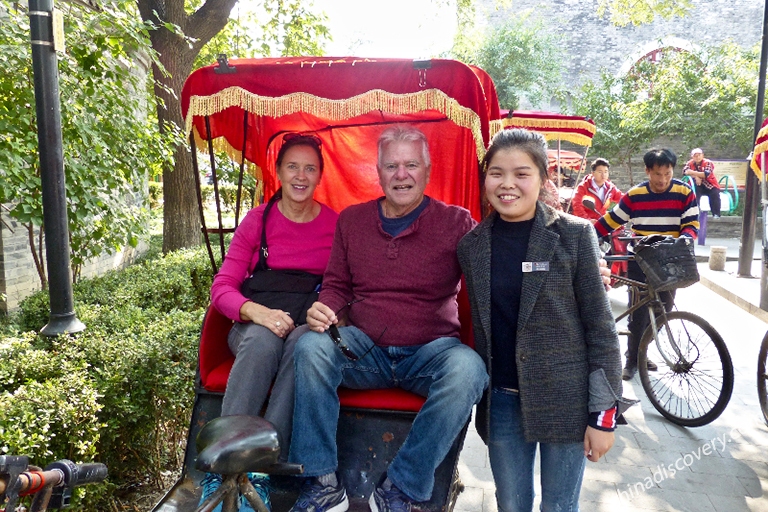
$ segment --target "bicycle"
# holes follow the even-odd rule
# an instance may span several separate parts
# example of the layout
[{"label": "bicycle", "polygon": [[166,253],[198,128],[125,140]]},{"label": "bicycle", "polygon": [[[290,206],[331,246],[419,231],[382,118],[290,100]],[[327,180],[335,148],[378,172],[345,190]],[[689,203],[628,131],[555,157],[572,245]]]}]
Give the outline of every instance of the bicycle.
[{"label": "bicycle", "polygon": [[[637,260],[646,275],[647,283],[612,274],[611,278],[629,286],[633,305],[615,319],[617,323],[632,313],[646,306],[651,322],[642,335],[638,352],[638,370],[643,388],[654,408],[666,418],[679,425],[689,427],[703,426],[715,420],[727,406],[733,391],[734,371],[730,355],[723,339],[707,321],[693,313],[681,311],[666,312],[658,292],[674,288],[687,286],[699,280],[697,271],[695,278],[681,278],[679,267],[676,275],[655,276],[671,265],[658,264],[649,274],[648,261],[653,262],[653,255],[649,254]],[[629,255],[604,257],[609,261],[627,261],[634,258]],[[692,239],[678,238],[674,243],[692,245]],[[621,237],[626,240],[639,240],[641,237]],[[689,263],[695,270],[695,259]],[[691,245],[689,257],[694,258]]]},{"label": "bicycle", "polygon": [[237,512],[239,508],[239,495],[243,496],[257,512],[270,512],[247,477],[249,472],[273,475],[300,475],[304,472],[302,464],[283,463],[277,462],[280,450],[276,431],[271,423],[261,417],[240,415],[219,417],[206,424],[198,435],[196,442],[197,452],[196,469],[206,473],[216,473],[222,475],[223,479],[221,486],[196,508],[196,512],[211,512],[222,502],[222,512]]},{"label": "bicycle", "polygon": [[765,423],[768,425],[768,374],[767,370],[768,362],[768,331],[766,334],[761,344],[758,360],[757,383],[759,402]]},{"label": "bicycle", "polygon": [[107,467],[103,464],[98,463],[88,464],[76,464],[66,459],[55,462],[47,466],[45,470],[29,465],[29,460],[27,456],[7,456],[0,456],[0,506],[4,506],[0,512],[15,512],[20,498],[27,496],[33,496],[32,505],[27,510],[31,512],[44,512],[49,509],[59,509],[69,507],[72,490],[76,487],[105,480],[108,475]]}]

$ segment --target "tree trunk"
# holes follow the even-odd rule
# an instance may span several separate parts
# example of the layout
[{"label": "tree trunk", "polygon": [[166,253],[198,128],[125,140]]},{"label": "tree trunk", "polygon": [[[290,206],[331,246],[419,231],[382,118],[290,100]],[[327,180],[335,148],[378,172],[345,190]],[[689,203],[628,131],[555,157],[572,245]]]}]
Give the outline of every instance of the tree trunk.
[{"label": "tree trunk", "polygon": [[[136,0],[143,20],[152,22],[158,28],[150,32],[152,47],[158,54],[158,59],[169,75],[164,74],[157,65],[153,65],[158,122],[161,133],[167,133],[172,125],[183,131],[184,121],[181,111],[180,98],[184,82],[191,72],[195,59],[201,48],[226,25],[230,13],[237,0],[208,0],[196,11],[188,16],[184,9],[184,0]],[[169,166],[163,170],[164,222],[163,235],[163,253],[178,249],[198,245],[201,240],[194,177],[187,143],[182,143],[175,151],[173,169]],[[167,29],[164,23],[172,23],[182,30],[189,40]]]},{"label": "tree trunk", "polygon": [[[166,165],[163,170],[163,194],[164,200],[163,223],[163,253],[183,248],[199,245],[201,241],[199,214],[196,198],[194,178],[188,146],[183,144],[175,149],[173,166]],[[158,102],[157,114],[162,133],[167,133],[170,123],[182,130],[184,125],[179,101],[169,95],[166,91],[156,84],[155,93],[158,98],[162,98],[163,102]],[[164,64],[172,76],[163,76],[159,69],[153,66],[153,73],[156,81],[173,90],[180,97],[184,79],[190,74],[192,65],[183,65],[179,62],[169,62]],[[167,55],[173,51],[156,48],[162,54]],[[178,81],[177,76],[185,77]]]}]

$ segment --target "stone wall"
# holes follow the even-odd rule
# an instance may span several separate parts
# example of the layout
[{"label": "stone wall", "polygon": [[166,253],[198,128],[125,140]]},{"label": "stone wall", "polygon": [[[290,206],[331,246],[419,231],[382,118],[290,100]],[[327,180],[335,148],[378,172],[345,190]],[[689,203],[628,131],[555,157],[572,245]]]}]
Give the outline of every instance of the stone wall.
[{"label": "stone wall", "polygon": [[[0,227],[0,293],[6,294],[6,300],[0,303],[0,310],[5,313],[12,312],[18,309],[19,302],[24,298],[41,289],[40,282],[29,244],[29,236],[27,228],[3,212]],[[102,274],[110,270],[122,268],[134,262],[138,256],[144,253],[148,248],[146,243],[142,242],[135,248],[128,247],[112,255],[105,254],[98,258],[86,262],[81,271],[81,278],[91,277]],[[39,230],[35,229],[34,234],[37,243]],[[45,260],[45,246],[43,243],[43,260],[47,268]]]},{"label": "stone wall", "polygon": [[[478,24],[494,26],[519,13],[531,11],[531,19],[543,21],[547,29],[561,38],[563,77],[563,83],[569,91],[578,88],[586,79],[599,80],[601,68],[617,75],[626,73],[638,59],[657,49],[670,46],[691,50],[702,44],[711,44],[730,39],[745,47],[751,47],[761,40],[764,3],[753,0],[692,0],[693,9],[689,17],[666,20],[658,18],[650,25],[618,27],[611,25],[607,18],[601,20],[597,14],[597,0],[514,0],[508,9],[495,9],[498,0],[481,0],[478,12]],[[557,103],[541,108],[557,110]]]},{"label": "stone wall", "polygon": [[[710,216],[707,220],[707,231],[706,236],[709,238],[741,238],[742,232],[742,224],[743,220],[741,216],[734,216],[722,217],[719,219],[715,219]],[[762,239],[762,231],[761,227],[762,219],[760,215],[756,220],[755,239],[758,245]]]}]

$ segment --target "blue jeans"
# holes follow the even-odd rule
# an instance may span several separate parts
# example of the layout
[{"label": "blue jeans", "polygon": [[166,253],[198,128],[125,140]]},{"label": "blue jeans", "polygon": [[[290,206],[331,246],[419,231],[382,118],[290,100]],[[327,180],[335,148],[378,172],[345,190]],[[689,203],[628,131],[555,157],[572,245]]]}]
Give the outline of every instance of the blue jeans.
[{"label": "blue jeans", "polygon": [[[376,347],[356,363],[347,359],[327,334],[309,332],[299,339],[294,354],[296,377],[295,406],[290,461],[305,465],[305,476],[318,476],[334,472],[338,467],[336,433],[340,407],[336,389],[339,385],[355,389],[381,389],[398,387],[428,397],[410,428],[410,432],[387,471],[388,477],[399,489],[415,501],[427,501],[431,498],[435,470],[447,454],[454,440],[469,419],[473,405],[479,401],[489,379],[484,364],[476,352],[455,338],[439,338],[427,344],[407,347]],[[345,344],[359,357],[374,345],[371,339],[356,327],[343,327],[339,329]]]},{"label": "blue jeans", "polygon": [[494,387],[491,394],[489,453],[492,472],[497,490],[496,494],[499,512],[531,512],[533,508],[534,490],[534,461],[537,444],[540,450],[542,499],[540,511],[579,512],[578,503],[585,463],[583,443],[565,444],[526,442],[523,435],[522,420],[518,392]]}]

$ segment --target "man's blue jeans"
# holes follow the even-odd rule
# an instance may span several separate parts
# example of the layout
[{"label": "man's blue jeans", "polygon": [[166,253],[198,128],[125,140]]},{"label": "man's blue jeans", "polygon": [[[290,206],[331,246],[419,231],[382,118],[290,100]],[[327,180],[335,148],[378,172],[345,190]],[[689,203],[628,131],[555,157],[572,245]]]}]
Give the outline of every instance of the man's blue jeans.
[{"label": "man's blue jeans", "polygon": [[499,512],[531,512],[533,508],[534,490],[534,463],[536,448],[540,448],[542,497],[541,512],[579,512],[578,502],[586,460],[583,443],[563,444],[526,442],[523,435],[522,420],[518,392],[494,387],[491,393],[491,402],[489,452],[492,472],[497,489],[496,493]]},{"label": "man's blue jeans", "polygon": [[[340,385],[355,389],[378,389],[398,387],[427,397],[411,428],[410,433],[389,467],[387,476],[399,489],[415,501],[427,501],[431,498],[435,470],[445,457],[456,437],[468,420],[473,406],[479,401],[489,379],[484,364],[476,352],[455,338],[439,338],[425,345],[406,347],[375,347],[359,361],[354,362],[345,357],[327,334],[310,332],[300,338],[294,352],[296,375],[295,406],[290,461],[305,465],[305,476],[318,476],[334,472],[338,468],[336,434],[339,412],[337,389]],[[356,355],[361,356],[372,347],[373,341],[356,327],[341,327],[340,331],[343,341]]]}]

